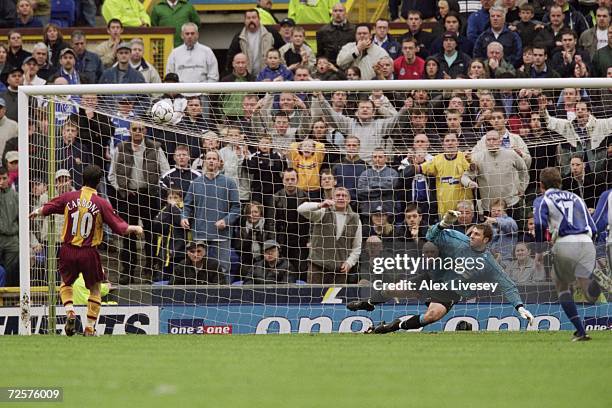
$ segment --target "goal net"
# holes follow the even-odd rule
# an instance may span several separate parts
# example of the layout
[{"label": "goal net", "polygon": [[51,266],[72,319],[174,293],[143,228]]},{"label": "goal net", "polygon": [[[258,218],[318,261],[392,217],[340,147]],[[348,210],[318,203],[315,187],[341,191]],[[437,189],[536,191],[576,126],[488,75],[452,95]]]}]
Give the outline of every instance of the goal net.
[{"label": "goal net", "polygon": [[[558,303],[553,280],[551,245],[536,245],[536,234],[551,242],[555,231],[536,231],[532,204],[540,192],[538,173],[547,166],[560,169],[564,188],[581,196],[592,213],[611,186],[612,79],[561,80],[468,80],[181,84],[20,87],[19,193],[20,197],[20,297],[13,300],[22,333],[62,332],[65,317],[59,299],[58,250],[66,236],[64,214],[28,221],[28,213],[62,193],[83,187],[83,170],[93,164],[105,170],[96,194],[107,199],[123,220],[144,227],[144,238],[117,235],[108,226],[92,240],[98,245],[108,282],[103,285],[104,302],[98,325],[100,333],[219,333],[360,332],[379,321],[421,313],[438,288],[413,286],[416,276],[441,268],[456,275],[454,287],[440,290],[454,306],[448,316],[425,330],[455,330],[469,322],[474,330],[517,330],[522,326],[505,289],[516,286],[523,303],[530,306],[540,330],[570,329]],[[446,256],[452,243],[434,239],[427,231],[450,209],[460,213],[452,229],[468,235],[473,225],[485,223],[491,229],[487,255]],[[591,304],[576,284],[573,295],[588,326],[609,327],[606,292]],[[470,257],[501,267],[504,277],[472,287]],[[592,234],[598,245],[596,269],[609,273],[605,257],[607,214],[601,230]],[[347,302],[368,298],[379,306],[372,312],[346,310]],[[75,284],[75,304],[86,304],[87,290],[81,278]],[[84,239],[94,227],[83,218],[71,223]]]}]

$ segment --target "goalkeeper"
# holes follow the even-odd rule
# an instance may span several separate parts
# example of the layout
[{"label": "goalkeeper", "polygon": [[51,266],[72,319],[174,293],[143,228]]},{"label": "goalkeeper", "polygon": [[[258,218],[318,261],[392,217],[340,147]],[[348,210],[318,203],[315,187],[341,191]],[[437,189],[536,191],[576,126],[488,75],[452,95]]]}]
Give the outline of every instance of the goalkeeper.
[{"label": "goalkeeper", "polygon": [[[520,316],[533,325],[534,316],[524,307],[516,286],[505,273],[486,247],[492,238],[492,228],[486,224],[479,224],[473,227],[469,237],[464,234],[448,228],[457,220],[459,213],[450,209],[444,216],[442,221],[429,229],[426,238],[438,247],[441,259],[450,258],[454,259],[461,258],[479,258],[483,261],[474,263],[483,267],[470,270],[465,269],[462,273],[456,271],[431,269],[426,273],[432,281],[450,283],[454,280],[460,280],[465,283],[491,282],[497,282],[506,299],[513,304]],[[408,330],[417,329],[438,321],[446,315],[461,297],[474,297],[474,291],[467,289],[454,289],[450,290],[428,292],[427,310],[424,314],[416,315],[404,321],[396,319],[389,324],[382,323],[375,327],[371,328],[366,332],[380,334],[396,331],[400,329]],[[350,303],[346,306],[351,310],[373,310],[374,306],[371,301],[359,301]],[[414,277],[420,281],[424,279],[422,275]]]}]

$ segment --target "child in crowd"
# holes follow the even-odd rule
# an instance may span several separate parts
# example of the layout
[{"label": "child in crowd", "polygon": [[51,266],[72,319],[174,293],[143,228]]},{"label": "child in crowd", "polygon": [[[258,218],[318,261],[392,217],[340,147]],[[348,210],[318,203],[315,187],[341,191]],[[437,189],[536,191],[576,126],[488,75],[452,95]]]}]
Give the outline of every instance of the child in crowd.
[{"label": "child in crowd", "polygon": [[347,80],[346,76],[343,71],[338,69],[334,64],[330,62],[328,58],[324,56],[319,56],[316,61],[314,78],[316,79],[325,81],[330,80]]},{"label": "child in crowd", "polygon": [[490,216],[485,218],[485,223],[490,224],[493,229],[493,237],[491,243],[491,250],[494,254],[498,255],[500,260],[505,261],[510,261],[513,257],[513,249],[517,241],[518,229],[518,225],[514,219],[507,215],[506,210],[506,202],[502,199],[497,199],[492,202],[490,209]]},{"label": "child in crowd", "polygon": [[152,279],[153,282],[167,281],[172,274],[175,266],[185,259],[185,248],[187,235],[187,231],[179,224],[182,216],[183,200],[181,190],[177,189],[170,189],[167,197],[166,204],[155,218],[152,227],[153,231],[157,236],[156,258],[152,265],[153,270]]},{"label": "child in crowd", "polygon": [[293,74],[287,67],[287,66],[281,63],[281,56],[279,51],[275,49],[270,49],[266,54],[266,58],[265,62],[266,66],[259,74],[256,80],[259,81],[289,81],[293,80]]},{"label": "child in crowd", "polygon": [[309,139],[299,142],[295,142],[291,144],[288,155],[291,165],[298,172],[298,188],[312,195],[316,195],[320,187],[319,173],[325,156],[325,149],[323,144]]},{"label": "child in crowd", "polygon": [[249,154],[248,149],[244,142],[244,137],[239,128],[235,127],[226,127],[222,133],[225,137],[224,138],[227,142],[226,146],[219,150],[219,155],[222,162],[222,167],[224,175],[234,180],[238,187],[240,199],[243,202],[249,201],[250,196],[248,175],[244,166],[245,161]]},{"label": "child in crowd", "polygon": [[518,33],[520,37],[523,47],[533,46],[533,41],[536,35],[536,31],[543,28],[543,24],[534,20],[534,8],[532,4],[524,3],[519,8],[519,13],[520,21],[515,22],[509,21],[509,29]]},{"label": "child in crowd", "polygon": [[534,219],[533,212],[529,212],[527,216],[527,220],[522,231],[518,235],[518,241],[521,242],[531,243],[535,242],[535,223]]}]

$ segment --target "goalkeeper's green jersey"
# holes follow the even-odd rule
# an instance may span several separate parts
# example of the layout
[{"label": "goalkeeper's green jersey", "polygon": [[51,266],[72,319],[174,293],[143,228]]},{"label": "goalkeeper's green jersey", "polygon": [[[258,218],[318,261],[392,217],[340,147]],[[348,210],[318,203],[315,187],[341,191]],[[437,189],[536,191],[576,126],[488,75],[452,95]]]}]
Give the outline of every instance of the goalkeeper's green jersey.
[{"label": "goalkeeper's green jersey", "polygon": [[[73,305],[87,305],[90,291],[86,288],[82,273],[79,276],[72,285],[73,289]],[[109,285],[105,283],[101,283],[100,286],[101,297],[108,295],[109,291]]]},{"label": "goalkeeper's green jersey", "polygon": [[[488,250],[480,252],[472,249],[470,245],[470,241],[469,237],[459,231],[443,228],[438,224],[431,226],[427,233],[426,239],[437,245],[439,249],[439,256],[443,259],[448,257],[453,259],[462,258],[466,259],[471,258],[475,260],[480,259],[483,266],[482,268],[474,268],[461,274],[451,270],[436,270],[430,274],[432,279],[444,282],[450,282],[454,280],[459,280],[470,283],[476,283],[480,282],[487,283],[499,283],[499,287],[506,300],[515,306],[523,304],[517,289],[514,283],[507,275]],[[455,292],[464,297],[473,297],[476,292],[469,290],[455,290]]]}]

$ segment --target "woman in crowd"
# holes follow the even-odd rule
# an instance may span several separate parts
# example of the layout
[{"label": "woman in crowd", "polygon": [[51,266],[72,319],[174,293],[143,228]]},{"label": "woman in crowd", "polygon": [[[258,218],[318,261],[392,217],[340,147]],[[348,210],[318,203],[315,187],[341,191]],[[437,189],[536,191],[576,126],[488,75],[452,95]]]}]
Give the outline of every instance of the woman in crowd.
[{"label": "woman in crowd", "polygon": [[440,65],[438,60],[435,57],[431,56],[426,59],[425,64],[424,79],[441,79]]},{"label": "woman in crowd", "polygon": [[468,66],[468,70],[467,74],[470,79],[486,79],[490,78],[490,73],[487,65],[479,58],[474,58]]},{"label": "woman in crowd", "polygon": [[240,260],[240,277],[246,276],[249,271],[251,271],[255,263],[260,260],[263,255],[263,245],[266,240],[270,238],[264,228],[265,223],[263,205],[255,201],[251,201],[244,206],[239,228],[234,241],[234,247]]},{"label": "woman in crowd", "polygon": [[33,15],[34,13],[31,0],[20,0],[16,3],[17,9],[17,19],[15,25],[16,29],[17,28],[43,27],[43,25],[39,19]]},{"label": "woman in crowd", "polygon": [[60,27],[53,23],[49,23],[44,27],[43,32],[43,40],[49,51],[49,56],[48,61],[55,67],[59,67],[59,56],[61,51],[66,48],[69,48],[69,44],[64,41],[63,36],[60,30]]}]

